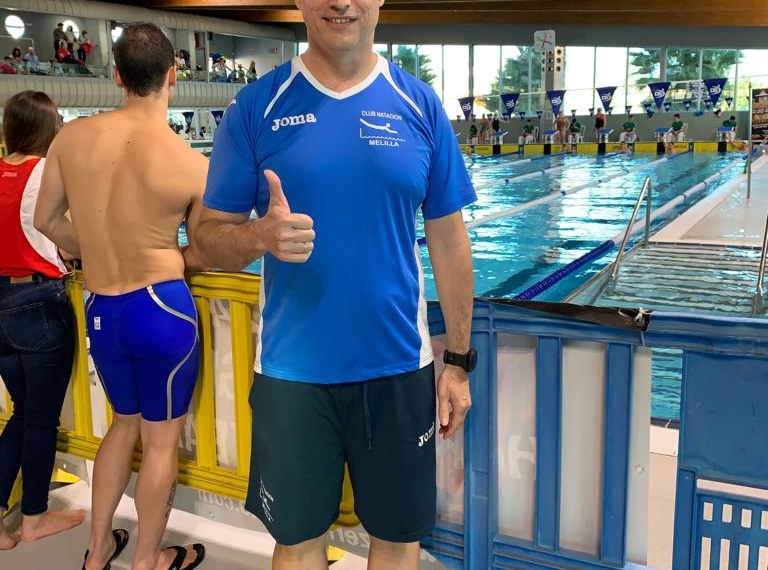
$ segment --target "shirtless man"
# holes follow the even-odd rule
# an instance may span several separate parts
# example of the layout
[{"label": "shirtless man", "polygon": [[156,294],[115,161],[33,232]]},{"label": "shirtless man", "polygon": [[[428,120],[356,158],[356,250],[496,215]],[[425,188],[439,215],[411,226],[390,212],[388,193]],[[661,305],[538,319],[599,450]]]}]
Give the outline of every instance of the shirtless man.
[{"label": "shirtless man", "polygon": [[197,317],[192,297],[183,279],[185,269],[202,270],[194,244],[181,252],[177,244],[177,232],[183,217],[190,232],[197,224],[207,171],[207,159],[191,149],[167,127],[167,107],[176,78],[173,47],[159,27],[145,23],[128,26],[114,48],[116,85],[127,92],[123,108],[68,123],[56,138],[48,154],[35,215],[35,227],[63,249],[81,256],[86,287],[92,294],[85,309],[92,356],[115,413],[113,422],[102,442],[95,461],[92,492],[92,525],[84,569],[100,570],[119,554],[129,537],[124,529],[112,530],[113,514],[130,479],[133,450],[140,437],[143,448],[143,460],[136,485],[135,502],[140,527],[132,570],[193,569],[204,559],[203,545],[159,549],[176,488],[178,443],[196,380],[198,364]]}]

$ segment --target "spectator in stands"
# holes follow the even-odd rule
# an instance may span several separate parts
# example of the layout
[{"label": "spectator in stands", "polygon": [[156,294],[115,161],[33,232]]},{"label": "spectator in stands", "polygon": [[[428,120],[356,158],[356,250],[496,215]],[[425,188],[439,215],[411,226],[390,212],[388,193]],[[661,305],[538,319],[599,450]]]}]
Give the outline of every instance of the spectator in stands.
[{"label": "spectator in stands", "polygon": [[80,34],[78,39],[79,47],[77,51],[77,55],[80,60],[84,63],[87,61],[87,57],[92,51],[95,48],[96,44],[92,42],[88,34],[87,30],[83,30]]},{"label": "spectator in stands", "polygon": [[622,131],[619,136],[619,143],[634,143],[637,137],[636,132],[636,126],[633,115],[629,115],[627,119],[622,126]]},{"label": "spectator in stands", "polygon": [[186,64],[184,60],[182,59],[178,50],[174,52],[175,60],[175,62],[177,70],[183,70],[186,68]]},{"label": "spectator in stands", "polygon": [[494,114],[491,123],[491,128],[494,139],[498,138],[500,134],[501,128],[500,122],[498,114]]},{"label": "spectator in stands", "polygon": [[57,26],[53,31],[53,51],[55,58],[59,51],[61,42],[66,42],[66,34],[64,30],[64,26],[62,22],[58,22]]},{"label": "spectator in stands", "polygon": [[37,55],[33,46],[29,46],[27,50],[23,57],[26,67],[29,73],[41,75],[45,75],[45,72],[40,69],[39,59]]},{"label": "spectator in stands", "polygon": [[79,47],[75,33],[72,25],[68,25],[65,34],[65,39],[68,49],[71,54],[75,54]]},{"label": "spectator in stands", "polygon": [[722,122],[722,126],[727,127],[732,127],[733,130],[727,133],[726,134],[726,138],[730,143],[735,139],[735,135],[737,126],[736,116],[732,115],[728,119]]},{"label": "spectator in stands", "polygon": [[214,62],[214,67],[213,71],[217,82],[231,82],[231,76],[232,70],[226,65],[226,60],[223,56],[219,55]]},{"label": "spectator in stands", "polygon": [[251,60],[248,70],[246,74],[247,82],[249,83],[258,81],[258,74],[256,70],[256,66],[255,61]]},{"label": "spectator in stands", "polygon": [[566,135],[569,124],[569,121],[566,117],[563,111],[560,111],[555,119],[554,126],[557,133],[555,138],[555,142],[558,142],[563,145],[566,141]]},{"label": "spectator in stands", "polygon": [[16,70],[12,63],[12,60],[10,56],[5,56],[3,60],[0,63],[0,74],[16,74]]},{"label": "spectator in stands", "polygon": [[12,53],[10,55],[10,62],[13,67],[16,74],[25,74],[28,72],[27,69],[26,64],[22,57],[22,53],[20,48],[17,46],[12,49]]},{"label": "spectator in stands", "polygon": [[188,51],[184,49],[180,49],[178,52],[180,58],[184,63],[183,69],[188,70],[192,70],[191,63],[191,57]]}]

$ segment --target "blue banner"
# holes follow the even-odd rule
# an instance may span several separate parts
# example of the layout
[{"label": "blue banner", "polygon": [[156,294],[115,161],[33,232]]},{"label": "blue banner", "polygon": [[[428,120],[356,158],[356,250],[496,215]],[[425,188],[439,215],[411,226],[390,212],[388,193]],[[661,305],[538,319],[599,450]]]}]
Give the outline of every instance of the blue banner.
[{"label": "blue banner", "polygon": [[593,116],[594,114],[595,108],[591,107],[588,110],[590,116]]},{"label": "blue banner", "polygon": [[194,112],[188,111],[189,112],[184,112],[182,113],[185,119],[186,125],[189,129],[192,125],[194,114]]},{"label": "blue banner", "polygon": [[631,114],[631,106],[625,106],[625,112],[627,115]]},{"label": "blue banner", "polygon": [[521,120],[525,118],[526,114],[526,112],[524,111],[519,111],[518,113],[521,119]]},{"label": "blue banner", "polygon": [[705,79],[703,80],[708,92],[712,105],[716,105],[723,91],[723,88],[727,82],[727,78],[713,78],[709,79]]},{"label": "blue banner", "polygon": [[726,96],[724,99],[727,105],[730,107],[733,101],[733,97],[729,96]]},{"label": "blue banner", "polygon": [[223,111],[221,110],[212,110],[211,113],[217,126],[220,124],[223,116]]},{"label": "blue banner", "polygon": [[648,86],[651,91],[657,109],[660,109],[665,99],[670,86],[670,82],[657,82],[648,84]]},{"label": "blue banner", "polygon": [[507,114],[511,117],[514,112],[520,93],[517,93],[504,93],[500,94],[500,97]]},{"label": "blue banner", "polygon": [[577,113],[577,109],[571,109],[571,114],[573,118],[575,118]]},{"label": "blue banner", "polygon": [[666,112],[669,112],[671,108],[671,102],[667,102],[665,101],[663,105]]},{"label": "blue banner", "polygon": [[601,103],[602,108],[607,110],[611,105],[612,99],[617,86],[610,86],[608,87],[600,87],[596,88],[597,93]]},{"label": "blue banner", "polygon": [[536,114],[539,119],[542,117],[543,113],[543,111],[541,110],[536,110]]},{"label": "blue banner", "polygon": [[553,113],[555,117],[559,114],[561,107],[563,103],[563,97],[566,90],[551,90],[546,92],[547,97],[552,107]]},{"label": "blue banner", "polygon": [[473,108],[474,97],[464,97],[458,99],[459,103],[460,103],[461,109],[464,115],[465,120],[469,120],[469,119],[472,114]]},{"label": "blue banner", "polygon": [[688,100],[684,100],[682,103],[683,107],[687,112],[690,108],[692,104],[692,101]]}]

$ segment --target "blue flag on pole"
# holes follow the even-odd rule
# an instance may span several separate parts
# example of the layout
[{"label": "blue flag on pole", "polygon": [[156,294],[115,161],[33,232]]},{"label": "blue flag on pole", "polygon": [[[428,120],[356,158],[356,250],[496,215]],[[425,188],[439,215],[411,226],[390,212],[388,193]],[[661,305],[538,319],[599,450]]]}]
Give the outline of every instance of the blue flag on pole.
[{"label": "blue flag on pole", "polygon": [[656,105],[657,109],[660,109],[666,97],[668,91],[671,84],[670,82],[657,82],[648,84],[648,86],[651,91],[654,101]]},{"label": "blue flag on pole", "polygon": [[610,86],[608,87],[600,87],[596,88],[597,93],[602,105],[602,108],[607,110],[611,105],[612,100],[616,87],[614,86]]},{"label": "blue flag on pole", "polygon": [[500,97],[507,114],[510,116],[514,113],[515,109],[520,93],[518,92],[516,93],[504,93],[500,94]]},{"label": "blue flag on pole", "polygon": [[705,79],[703,80],[709,94],[710,100],[712,105],[716,105],[723,91],[723,88],[727,81],[727,78],[712,78],[710,79]]},{"label": "blue flag on pole", "polygon": [[186,125],[189,129],[192,125],[194,114],[194,112],[188,111],[182,113],[185,119]]},{"label": "blue flag on pole", "polygon": [[463,113],[466,120],[470,120],[469,119],[472,114],[473,108],[474,97],[464,97],[458,99]]},{"label": "blue flag on pole", "polygon": [[547,92],[547,96],[552,108],[554,116],[557,116],[563,103],[563,97],[566,90],[551,90]]}]

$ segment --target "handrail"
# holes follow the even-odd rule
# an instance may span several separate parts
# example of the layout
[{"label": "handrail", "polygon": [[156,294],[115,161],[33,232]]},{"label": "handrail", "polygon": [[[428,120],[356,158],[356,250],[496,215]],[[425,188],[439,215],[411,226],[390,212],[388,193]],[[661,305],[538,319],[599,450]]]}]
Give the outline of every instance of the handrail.
[{"label": "handrail", "polygon": [[768,247],[768,218],[767,218],[764,230],[760,258],[758,273],[758,277],[755,294],[753,298],[752,307],[752,317],[764,313],[765,309],[764,302],[764,292],[763,288],[766,266],[766,250]]},{"label": "handrail", "polygon": [[644,197],[647,196],[645,228],[645,233],[643,241],[643,245],[647,245],[649,240],[652,204],[652,181],[650,176],[646,176],[644,180],[642,188],[635,205],[629,222],[625,232],[615,261],[612,266],[610,274],[610,283],[615,284],[617,279],[621,261],[627,243],[637,214]]}]

